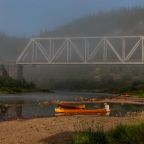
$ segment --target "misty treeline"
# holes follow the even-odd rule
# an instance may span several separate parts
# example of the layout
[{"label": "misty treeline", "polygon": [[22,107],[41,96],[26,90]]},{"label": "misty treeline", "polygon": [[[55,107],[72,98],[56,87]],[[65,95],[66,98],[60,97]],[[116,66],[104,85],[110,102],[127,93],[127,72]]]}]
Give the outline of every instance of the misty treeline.
[{"label": "misty treeline", "polygon": [[141,65],[133,65],[135,66],[129,65],[77,65],[61,65],[57,66],[52,65],[48,66],[31,66],[30,71],[26,70],[30,66],[25,66],[25,76],[28,80],[35,81],[35,82],[39,87],[52,89],[55,90],[86,90],[102,92],[122,93],[127,91],[144,90],[144,73],[143,66]]},{"label": "misty treeline", "polygon": [[27,92],[32,90],[36,87],[35,86],[33,82],[27,82],[23,79],[24,80],[16,80],[8,76],[0,76],[0,92],[7,93],[12,93],[23,92]]},{"label": "misty treeline", "polygon": [[132,8],[122,8],[118,10],[112,10],[108,12],[100,12],[95,14],[91,14],[87,16],[80,18],[65,25],[57,28],[55,31],[50,32],[44,31],[46,32],[41,32],[40,36],[102,36],[121,35],[143,35],[144,33],[144,8],[142,7],[136,7]]},{"label": "misty treeline", "polygon": [[[40,87],[55,89],[67,89],[74,90],[76,89],[81,90],[85,89],[90,90],[101,89],[106,90],[104,89],[108,88],[114,91],[126,88],[129,89],[133,88],[134,86],[144,88],[143,79],[144,81],[144,70],[143,65],[122,66],[114,65],[103,65],[105,66],[97,65],[82,66],[80,65],[66,65],[68,66],[60,65],[55,66],[51,65],[40,66],[24,66],[24,72],[26,80],[30,81],[34,81],[35,84]],[[39,32],[41,33],[37,36],[47,37],[64,36],[100,36],[123,35],[144,35],[144,7],[136,7],[132,8],[122,8],[118,10],[112,10],[108,12],[101,12],[83,17],[57,28],[56,30],[49,32],[47,30]],[[15,60],[26,45],[29,39],[25,37],[17,37],[9,36],[3,33],[0,33],[0,60]],[[140,82],[140,85],[136,84]]]}]

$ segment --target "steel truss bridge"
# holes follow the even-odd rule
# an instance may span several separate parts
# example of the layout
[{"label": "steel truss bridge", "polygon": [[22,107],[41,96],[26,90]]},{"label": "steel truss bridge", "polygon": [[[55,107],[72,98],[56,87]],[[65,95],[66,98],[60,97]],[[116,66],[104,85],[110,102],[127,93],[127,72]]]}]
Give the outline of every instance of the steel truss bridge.
[{"label": "steel truss bridge", "polygon": [[16,60],[16,64],[49,64],[144,64],[144,36],[114,36],[112,37],[67,37],[45,38],[32,38]]}]

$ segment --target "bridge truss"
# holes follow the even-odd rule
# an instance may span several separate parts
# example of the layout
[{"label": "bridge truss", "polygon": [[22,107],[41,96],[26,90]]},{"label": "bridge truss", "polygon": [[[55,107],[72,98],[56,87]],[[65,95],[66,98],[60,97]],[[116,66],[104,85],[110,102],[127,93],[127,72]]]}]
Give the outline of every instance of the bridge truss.
[{"label": "bridge truss", "polygon": [[16,64],[144,64],[144,36],[115,36],[111,37],[68,37],[46,38],[32,38],[16,60]]}]

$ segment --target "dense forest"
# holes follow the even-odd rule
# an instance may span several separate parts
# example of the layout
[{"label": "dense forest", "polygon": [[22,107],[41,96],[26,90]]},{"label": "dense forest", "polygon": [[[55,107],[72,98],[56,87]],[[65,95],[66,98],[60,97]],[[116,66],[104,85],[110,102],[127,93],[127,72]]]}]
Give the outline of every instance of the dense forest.
[{"label": "dense forest", "polygon": [[[112,91],[121,91],[127,89],[135,89],[139,88],[143,89],[144,87],[143,80],[144,82],[144,70],[143,65],[137,65],[133,66],[129,65],[125,66],[113,65],[91,65],[87,66],[75,65],[69,66],[59,65],[55,66],[51,65],[47,66],[24,66],[24,73],[25,79],[29,81],[33,81],[39,87],[55,89],[85,90],[92,90],[101,89],[105,90],[109,89]],[[74,21],[72,21],[67,24],[60,27],[53,31],[47,31],[47,30],[40,32],[39,36],[45,37],[64,36],[100,36],[123,35],[144,35],[144,7],[135,7],[133,8],[122,8],[118,10],[114,10],[107,12],[101,12],[83,17]],[[30,38],[22,38],[9,36],[3,33],[0,33],[0,60],[15,60],[27,43]]]}]

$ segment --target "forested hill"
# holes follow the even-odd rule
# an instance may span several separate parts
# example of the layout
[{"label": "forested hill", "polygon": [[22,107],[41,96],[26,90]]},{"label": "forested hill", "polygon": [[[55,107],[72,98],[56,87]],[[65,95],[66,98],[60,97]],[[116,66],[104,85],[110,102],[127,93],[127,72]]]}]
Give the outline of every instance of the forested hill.
[{"label": "forested hill", "polygon": [[144,34],[144,8],[140,7],[136,7],[132,8],[123,8],[118,10],[114,10],[107,12],[100,12],[96,14],[92,14],[82,18],[78,19],[67,24],[56,29],[55,31],[51,32],[46,32],[46,31],[41,33],[41,36],[92,36],[119,35],[140,35]]},{"label": "forested hill", "polygon": [[[57,28],[56,30],[49,32],[45,31],[41,32],[38,36],[46,36],[50,37],[59,36],[97,36],[118,35],[144,35],[144,8],[140,7],[135,7],[133,8],[125,8],[117,10],[113,10],[108,12],[100,12],[96,14],[92,14],[76,20]],[[18,55],[21,51],[26,45],[28,41],[28,38],[23,38],[8,36],[4,33],[0,33],[0,59],[16,59]]]},{"label": "forested hill", "polygon": [[[58,66],[50,65],[52,66],[47,65],[45,66],[39,66],[33,67],[25,66],[24,72],[25,76],[28,81],[33,81],[38,85],[42,87],[57,87],[61,86],[61,88],[82,88],[86,88],[90,86],[94,87],[99,84],[97,81],[105,82],[106,86],[110,84],[109,80],[117,79],[121,80],[123,76],[123,78],[128,80],[127,84],[131,83],[131,78],[134,80],[144,80],[144,70],[143,65],[135,66],[112,66],[114,65],[102,66],[91,65],[87,66],[83,65],[84,66],[76,65],[78,66],[73,65],[69,66],[68,65],[64,66],[60,65]],[[85,17],[78,19],[58,28],[54,31],[49,32],[45,31],[46,32],[42,32],[37,36],[46,36],[50,37],[59,36],[95,36],[118,35],[144,35],[144,8],[138,7],[133,8],[125,8],[111,11],[107,12],[100,12],[96,14],[89,15]],[[7,34],[0,33],[0,59],[11,59],[16,60],[16,59],[22,50],[26,45],[29,39],[30,38],[21,38],[9,36],[5,35]]]}]

